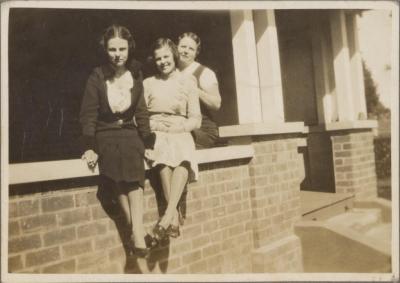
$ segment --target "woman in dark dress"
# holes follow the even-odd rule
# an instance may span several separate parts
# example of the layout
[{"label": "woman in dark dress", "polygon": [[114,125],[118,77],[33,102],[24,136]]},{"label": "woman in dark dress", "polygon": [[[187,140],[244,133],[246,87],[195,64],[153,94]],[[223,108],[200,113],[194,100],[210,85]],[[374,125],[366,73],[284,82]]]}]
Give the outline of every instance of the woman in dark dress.
[{"label": "woman in dark dress", "polygon": [[132,52],[134,48],[134,41],[128,29],[122,26],[111,25],[104,33],[100,42],[108,58],[108,64],[95,68],[88,79],[81,106],[80,121],[83,130],[82,141],[84,153],[82,157],[92,169],[98,161],[100,174],[109,180],[121,206],[127,224],[131,229],[132,250],[138,256],[144,257],[148,255],[150,247],[155,244],[151,236],[145,234],[143,222],[143,192],[145,176],[144,161],[144,148],[152,148],[155,141],[155,135],[150,132],[149,117],[143,94],[142,75],[139,62],[132,60]]}]

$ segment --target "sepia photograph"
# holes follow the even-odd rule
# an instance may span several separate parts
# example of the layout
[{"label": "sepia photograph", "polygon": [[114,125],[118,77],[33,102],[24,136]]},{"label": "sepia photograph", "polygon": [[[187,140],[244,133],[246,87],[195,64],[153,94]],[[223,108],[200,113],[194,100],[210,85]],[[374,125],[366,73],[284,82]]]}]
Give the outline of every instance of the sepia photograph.
[{"label": "sepia photograph", "polygon": [[397,1],[3,1],[1,6],[1,282],[85,282],[330,281],[399,281],[399,154],[398,150],[399,62],[399,9]]}]

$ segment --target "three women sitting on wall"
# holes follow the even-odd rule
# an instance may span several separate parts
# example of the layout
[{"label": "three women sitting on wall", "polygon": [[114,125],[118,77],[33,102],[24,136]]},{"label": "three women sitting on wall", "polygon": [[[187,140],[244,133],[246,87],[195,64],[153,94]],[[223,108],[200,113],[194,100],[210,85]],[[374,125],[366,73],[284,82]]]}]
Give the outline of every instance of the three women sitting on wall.
[{"label": "three women sitting on wall", "polygon": [[166,211],[152,231],[157,240],[179,236],[179,216],[177,207],[186,183],[197,180],[198,166],[196,159],[194,137],[199,148],[212,147],[218,136],[218,129],[209,112],[220,107],[221,99],[215,74],[209,69],[194,61],[200,50],[200,39],[194,33],[185,33],[179,39],[179,48],[169,39],[162,38],[156,41],[152,49],[153,57],[158,73],[142,82],[142,75],[139,63],[131,58],[134,47],[134,41],[128,29],[122,26],[112,25],[103,34],[101,44],[108,60],[107,64],[94,69],[87,82],[81,106],[80,121],[82,126],[83,158],[90,168],[94,168],[98,161],[100,174],[110,181],[126,220],[126,224],[131,232],[130,236],[132,251],[140,257],[148,256],[149,250],[157,244],[152,237],[145,233],[143,222],[143,193],[145,174],[143,159],[145,155],[150,163],[160,174],[164,194],[168,204]]}]

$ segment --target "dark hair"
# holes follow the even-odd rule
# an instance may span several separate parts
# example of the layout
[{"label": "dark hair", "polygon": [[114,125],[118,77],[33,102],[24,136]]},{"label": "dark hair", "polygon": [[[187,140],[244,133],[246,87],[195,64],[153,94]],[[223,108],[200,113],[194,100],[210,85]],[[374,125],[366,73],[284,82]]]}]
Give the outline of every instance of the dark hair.
[{"label": "dark hair", "polygon": [[130,32],[126,27],[114,24],[106,28],[106,29],[101,37],[100,41],[100,45],[106,53],[108,41],[113,38],[119,37],[119,38],[127,40],[128,44],[129,52],[130,53],[134,50],[135,46],[135,42]]},{"label": "dark hair", "polygon": [[153,44],[151,48],[152,56],[151,54],[151,59],[154,63],[154,53],[155,51],[164,47],[168,47],[171,50],[176,67],[178,65],[179,55],[177,47],[173,41],[171,39],[167,38],[158,38]]},{"label": "dark hair", "polygon": [[200,53],[201,47],[201,41],[200,37],[196,34],[192,32],[186,32],[182,34],[178,37],[178,44],[180,40],[186,37],[188,37],[192,39],[197,45],[197,51],[196,55],[198,55]]}]

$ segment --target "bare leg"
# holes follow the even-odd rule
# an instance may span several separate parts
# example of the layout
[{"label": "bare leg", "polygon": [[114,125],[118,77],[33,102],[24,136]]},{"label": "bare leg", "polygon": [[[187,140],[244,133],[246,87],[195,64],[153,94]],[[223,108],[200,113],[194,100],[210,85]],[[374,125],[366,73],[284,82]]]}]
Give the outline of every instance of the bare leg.
[{"label": "bare leg", "polygon": [[177,214],[177,210],[176,208],[179,201],[188,179],[188,169],[183,166],[177,166],[173,171],[171,181],[171,190],[167,208],[163,218],[159,224],[164,227],[168,227],[172,222]]},{"label": "bare leg", "polygon": [[[167,166],[165,166],[161,169],[160,170],[160,174],[162,186],[165,198],[168,204],[169,204],[169,200],[171,191],[171,188],[172,178],[174,170]],[[179,223],[179,218],[177,210],[175,208],[176,212],[173,217],[172,224],[178,227]],[[168,226],[164,226],[165,229]]]},{"label": "bare leg", "polygon": [[143,190],[140,188],[136,188],[138,189],[131,190],[128,194],[130,208],[130,212],[132,225],[132,233],[135,245],[135,247],[140,248],[145,248],[146,246],[144,238],[145,234],[145,231],[143,223]]}]

